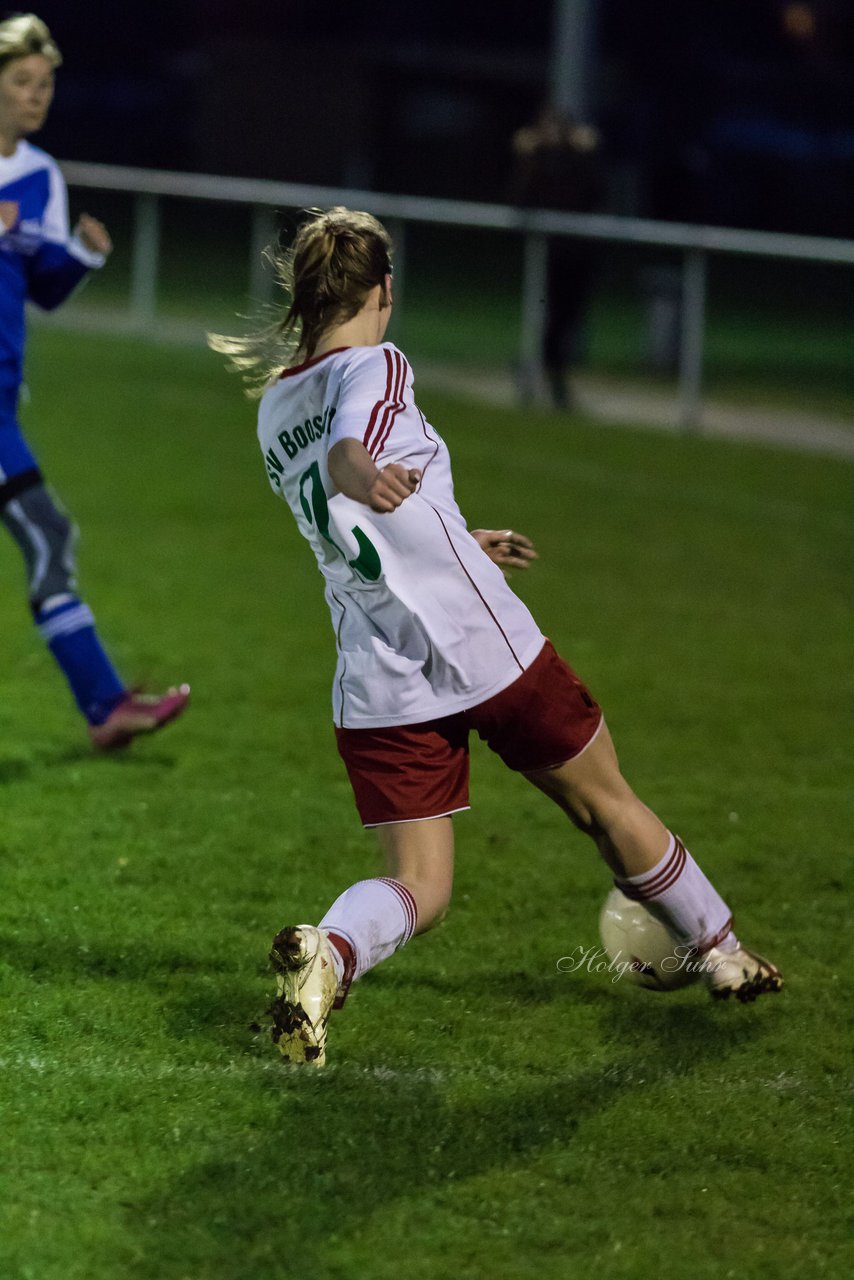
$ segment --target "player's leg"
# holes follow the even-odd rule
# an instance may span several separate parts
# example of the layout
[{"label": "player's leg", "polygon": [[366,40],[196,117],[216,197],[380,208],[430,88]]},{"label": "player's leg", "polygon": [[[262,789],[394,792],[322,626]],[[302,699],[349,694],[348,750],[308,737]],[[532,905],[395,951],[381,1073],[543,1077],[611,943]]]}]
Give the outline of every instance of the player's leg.
[{"label": "player's leg", "polygon": [[99,641],[92,612],[78,597],[76,587],[74,548],[77,532],[67,514],[59,508],[36,473],[4,485],[2,513],[3,522],[22,552],[26,567],[29,600],[35,624],[66,679],[79,708],[89,723],[102,723],[125,694],[124,686]]},{"label": "player's leg", "polygon": [[710,958],[706,976],[712,994],[723,999],[733,994],[743,1002],[780,989],[783,981],[773,964],[743,947],[732,929],[732,911],[677,836],[673,835],[634,793],[621,774],[610,734],[605,723],[582,753],[558,767],[526,773],[530,781],[559,804],[577,826],[594,840],[603,858],[615,874],[615,882],[625,895],[644,904],[665,926],[675,940]]},{"label": "player's leg", "polygon": [[451,816],[429,819],[385,824],[375,829],[389,874],[356,882],[336,899],[318,924],[332,944],[342,1003],[350,984],[391,955],[416,935],[428,931],[444,916],[450,902],[453,881],[454,839]]},{"label": "player's leg", "polygon": [[454,865],[454,838],[452,818],[445,816],[418,822],[395,823],[376,828],[376,834],[385,859],[389,876],[408,890],[415,906],[416,920],[413,936],[426,932],[440,922],[446,913],[451,900]]},{"label": "player's leg", "polygon": [[741,990],[745,999],[780,986],[779,975],[772,965],[741,948],[732,931],[731,911],[681,842],[635,794],[622,775],[612,740],[597,704],[578,677],[547,643],[533,665],[511,687],[468,714],[471,724],[511,768],[522,773],[561,806],[576,825],[593,839],[624,894],[642,902],[663,922],[675,939],[701,951],[721,951],[732,957],[716,971],[720,994]]},{"label": "player's leg", "polygon": [[36,467],[0,481],[0,517],[23,554],[28,580],[28,594],[35,624],[67,681],[96,745],[106,749],[125,745],[138,733],[151,731],[174,718],[185,708],[189,691],[184,687],[152,700],[126,690],[98,636],[92,611],[77,595],[74,546],[78,530],[48,492]]},{"label": "player's leg", "polygon": [[670,842],[670,833],[654,813],[638,799],[620,772],[616,752],[607,726],[603,721],[593,738],[578,755],[559,766],[537,771],[525,771],[525,776],[560,806],[578,828],[594,840],[603,858],[617,877],[641,876],[658,865]]},{"label": "player's leg", "polygon": [[450,901],[453,873],[454,839],[450,816],[393,824],[376,828],[389,875],[355,882],[336,899],[316,927],[305,925],[285,927],[272,942],[271,959],[277,975],[277,996],[270,1010],[273,1020],[272,1037],[286,1060],[324,1064],[328,1022],[332,1009],[342,1007],[351,984],[403,946],[417,933],[424,933],[442,918]]},{"label": "player's leg", "polygon": [[546,277],[546,298],[545,321],[543,332],[543,366],[553,406],[560,409],[569,408],[569,389],[567,375],[567,358],[565,349],[566,313],[569,305],[564,287],[562,267],[557,245],[549,244]]},{"label": "player's leg", "polygon": [[591,837],[611,870],[619,887],[637,897],[643,897],[679,940],[705,949],[720,942],[731,930],[731,911],[678,840],[635,794],[621,774],[610,733],[604,721],[595,737],[579,755],[552,769],[525,772],[529,780],[558,804],[581,830]]},{"label": "player's leg", "polygon": [[428,725],[377,730],[337,730],[337,737],[364,825],[375,828],[388,874],[354,883],[334,901],[317,926],[300,925],[284,927],[273,941],[270,958],[277,976],[277,996],[270,1010],[273,1020],[272,1037],[286,1060],[323,1064],[328,1023],[332,1010],[342,1006],[351,984],[408,942],[415,934],[427,931],[444,915],[450,900],[453,877],[454,843],[451,814],[468,806],[468,759],[466,730],[453,717]]},{"label": "player's leg", "polygon": [[543,346],[543,362],[555,408],[571,408],[573,403],[571,369],[581,356],[585,318],[594,280],[593,246],[586,245],[581,249],[575,244],[553,242],[550,246],[547,279],[547,307]]}]

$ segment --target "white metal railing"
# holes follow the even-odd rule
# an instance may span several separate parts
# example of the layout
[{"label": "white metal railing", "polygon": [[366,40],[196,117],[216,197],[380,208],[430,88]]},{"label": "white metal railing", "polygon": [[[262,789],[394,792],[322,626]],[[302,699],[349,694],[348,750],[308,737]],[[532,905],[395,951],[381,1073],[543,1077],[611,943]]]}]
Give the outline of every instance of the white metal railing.
[{"label": "white metal railing", "polygon": [[549,237],[567,237],[668,248],[682,251],[681,316],[678,375],[681,426],[696,431],[700,420],[708,253],[720,253],[854,266],[854,240],[771,233],[601,215],[564,213],[485,203],[399,195],[275,181],[161,171],[66,161],[62,166],[68,185],[129,193],[135,197],[134,232],[131,271],[130,312],[141,328],[151,324],[156,314],[160,232],[160,198],[175,197],[244,205],[253,208],[249,281],[252,295],[263,296],[267,283],[262,267],[261,248],[274,237],[274,209],[338,205],[367,209],[387,221],[395,243],[395,293],[398,306],[403,292],[406,223],[417,222],[519,232],[524,238],[520,353],[528,387],[540,367],[543,331],[547,244]]}]

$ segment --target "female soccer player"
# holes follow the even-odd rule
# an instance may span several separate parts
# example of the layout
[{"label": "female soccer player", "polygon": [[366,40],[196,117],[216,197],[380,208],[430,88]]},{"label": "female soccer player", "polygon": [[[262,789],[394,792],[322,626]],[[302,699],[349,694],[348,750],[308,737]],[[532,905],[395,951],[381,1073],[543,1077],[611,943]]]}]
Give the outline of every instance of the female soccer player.
[{"label": "female soccer player", "polygon": [[0,517],[24,555],[29,581],[29,598],[36,625],[67,680],[95,746],[106,751],[126,746],[135,735],[158,729],[184,711],[190,693],[186,684],[161,696],[149,697],[125,687],[100,643],[90,609],[77,597],[73,545],[76,533],[67,515],[54,501],[17,421],[17,405],[23,374],[26,300],[50,310],[60,304],[89,271],[102,265],[113,247],[103,224],[84,213],[69,239],[66,188],[53,159],[25,140],[43,126],[53,95],[54,72],[62,59],[46,25],[34,15],[25,13],[0,22]]},{"label": "female soccer player", "polygon": [[332,904],[318,926],[287,926],[274,938],[271,959],[278,976],[272,1035],[288,1061],[323,1063],[330,1010],[341,1005],[351,982],[441,919],[451,898],[454,844],[451,815],[468,807],[468,733],[473,729],[514,769],[553,799],[595,843],[624,893],[648,906],[677,940],[704,957],[711,994],[748,1001],[782,986],[775,966],[741,946],[732,930],[731,912],[682,844],[633,793],[620,774],[612,741],[595,699],[557,653],[507,584],[500,566],[526,565],[535,554],[529,541],[514,531],[469,531],[455,502],[447,447],[414,403],[412,374],[405,356],[384,338],[392,307],[391,241],[371,215],[335,208],[302,224],[290,255],[277,263],[293,300],[283,320],[263,333],[242,339],[210,338],[242,370],[277,371],[260,399],[258,435],[271,488],[286,501],[318,561],[337,641],[338,661],[333,687],[334,727],[363,824],[376,830],[389,874],[353,884]]}]

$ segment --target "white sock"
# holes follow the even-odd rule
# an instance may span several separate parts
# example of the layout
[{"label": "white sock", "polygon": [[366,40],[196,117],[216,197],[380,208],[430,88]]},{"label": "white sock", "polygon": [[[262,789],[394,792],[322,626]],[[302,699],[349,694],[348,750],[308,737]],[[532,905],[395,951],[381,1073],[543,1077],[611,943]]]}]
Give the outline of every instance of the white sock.
[{"label": "white sock", "polygon": [[714,946],[731,951],[738,943],[732,931],[732,913],[680,840],[671,834],[667,850],[658,864],[650,870],[639,875],[614,880],[617,887],[629,898],[641,902],[659,919],[678,942],[688,944],[701,953]]},{"label": "white sock", "polygon": [[409,890],[393,878],[382,877],[357,882],[337,898],[320,922],[319,927],[332,936],[330,940],[334,953],[347,949],[336,947],[336,937],[352,948],[352,957],[343,956],[339,983],[343,979],[346,968],[352,970],[347,975],[347,985],[389,956],[412,938],[417,918],[416,904]]}]

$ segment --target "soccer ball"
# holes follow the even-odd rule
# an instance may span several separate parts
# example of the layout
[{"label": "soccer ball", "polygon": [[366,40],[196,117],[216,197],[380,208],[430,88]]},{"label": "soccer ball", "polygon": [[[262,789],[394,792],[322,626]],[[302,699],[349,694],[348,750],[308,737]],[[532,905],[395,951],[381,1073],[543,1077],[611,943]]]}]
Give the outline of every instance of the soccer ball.
[{"label": "soccer ball", "polygon": [[628,898],[616,887],[609,894],[601,911],[599,925],[601,942],[613,966],[623,966],[626,977],[635,984],[654,991],[672,991],[688,986],[699,980],[702,971],[687,949],[676,943],[664,927],[643,905]]}]

